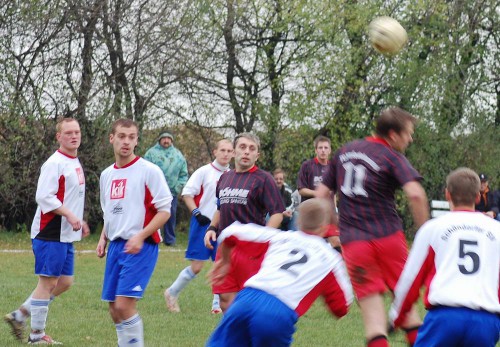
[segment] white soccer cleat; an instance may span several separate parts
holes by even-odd
[[[167,288],[164,293],[164,296],[167,308],[170,312],[178,313],[180,312],[180,308],[177,299],[177,297],[172,296]]]
[[[40,338],[36,339],[31,339],[31,337],[29,337],[28,342],[28,344],[35,345],[63,345],[62,343],[54,340],[49,336],[47,335],[45,335]]]

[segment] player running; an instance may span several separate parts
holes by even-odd
[[[168,310],[172,312],[180,312],[178,301],[178,297],[180,293],[197,275],[202,269],[205,262],[210,259],[214,260],[216,252],[216,243],[213,243],[214,249],[211,250],[204,246],[204,239],[205,233],[217,208],[217,200],[215,192],[218,181],[223,173],[229,171],[229,164],[234,154],[233,145],[231,141],[224,139],[218,142],[216,148],[213,152],[215,160],[211,163],[201,167],[192,174],[182,192],[182,195],[185,203],[192,215],[190,223],[189,238],[186,253],[186,259],[190,260],[191,264],[180,272],[177,278],[171,286],[165,290],[164,294]],[[212,313],[216,314],[221,313],[218,294],[214,294],[212,305]]]

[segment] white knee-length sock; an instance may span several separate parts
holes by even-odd
[[[36,299],[31,298],[31,331],[38,331],[41,333],[35,334],[30,334],[32,338],[38,338],[43,336],[45,328],[48,311],[48,307],[50,300]]]
[[[143,323],[141,317],[137,314],[122,322],[123,333],[124,339],[124,344],[123,346],[144,347],[143,327]],[[121,347],[123,345],[118,345]]]
[[[173,284],[169,287],[169,291],[172,296],[177,297],[184,288],[188,285],[191,280],[193,280],[196,276],[192,270],[191,266],[188,266],[180,272],[177,278]]]

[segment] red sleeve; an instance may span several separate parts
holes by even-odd
[[[342,288],[337,281],[335,276],[332,271],[324,278],[324,291],[322,294],[324,298],[326,304],[332,313],[336,316],[340,318],[347,314],[350,304]]]

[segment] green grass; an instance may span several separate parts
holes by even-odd
[[[167,248],[162,246],[157,266],[143,300],[138,303],[138,308],[144,323],[146,346],[204,346],[205,342],[221,317],[210,314],[212,294],[205,278],[208,267],[207,265],[202,272],[181,294],[179,301],[182,312],[178,314],[172,314],[166,310],[163,295],[165,289],[189,263],[184,259],[184,251],[186,244],[186,233],[179,233],[177,248]],[[67,346],[116,346],[116,333],[105,303],[100,300],[101,287],[105,260],[97,258],[94,253],[79,252],[76,258],[75,285],[50,305],[47,327],[47,333]],[[0,233],[0,250],[9,250],[22,249],[26,252],[16,253],[0,251],[0,303],[1,313],[6,314],[19,306],[36,286],[37,279],[33,272],[33,256],[30,249],[30,239],[27,233],[5,233]],[[334,319],[323,305],[322,300],[318,300],[308,313],[299,320],[293,346],[365,346],[363,328],[359,311],[355,303],[347,316],[339,320]],[[21,346],[12,336],[6,323],[0,326],[0,346]],[[94,250],[98,236],[94,235],[76,244],[77,250]],[[405,346],[403,333],[398,332],[390,337],[391,346]]]

